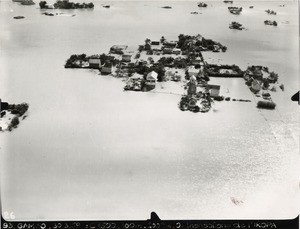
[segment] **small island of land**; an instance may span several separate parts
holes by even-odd
[[[275,11],[268,9],[269,10],[265,10],[265,12],[271,15],[276,15],[277,13]]]
[[[228,7],[229,12],[233,14],[238,15],[242,12],[242,7]]]
[[[199,2],[201,3],[198,3],[198,7],[207,7],[207,4],[203,2]]]
[[[277,22],[276,21],[266,20],[264,22],[265,25],[277,26]]]
[[[237,22],[232,22],[229,26],[230,30],[231,29],[241,30],[246,29],[242,26],[243,25]]]
[[[21,116],[23,121],[26,117],[26,115],[25,115],[29,107],[30,106],[26,103],[18,104],[9,104],[6,102],[2,102],[0,98],[1,107],[0,113],[0,131],[11,131],[18,126],[20,122],[20,120]]]
[[[119,78],[123,78],[126,83],[124,87],[124,91],[137,91],[146,92],[154,90],[156,92],[156,85],[162,82],[172,81],[181,83],[181,87],[185,87],[186,93],[182,95],[179,104],[179,108],[184,111],[187,110],[194,112],[208,112],[215,101],[230,101],[232,98],[220,95],[220,91],[221,85],[208,84],[210,77],[239,78],[244,78],[246,84],[256,97],[263,99],[257,102],[257,107],[261,108],[274,109],[276,105],[271,98],[271,92],[275,92],[278,85],[278,74],[269,71],[268,67],[256,66],[249,66],[246,71],[242,71],[237,65],[222,65],[208,64],[202,56],[202,52],[208,51],[217,52],[221,51],[225,52],[227,48],[223,45],[210,39],[205,38],[199,34],[195,36],[180,34],[177,41],[171,41],[162,36],[160,40],[155,40],[145,39],[145,43],[139,46],[137,50],[130,50],[127,45],[113,45],[110,49],[109,54],[98,54],[89,56],[85,54],[77,55],[73,55],[66,61],[65,68],[82,68],[99,70],[102,75],[110,75]],[[232,101],[247,102],[251,102],[250,100],[233,98]],[[283,84],[278,87],[284,89]],[[176,92],[168,92],[170,93],[176,94]]]
[[[92,2],[88,3],[78,3],[70,2],[67,0],[65,0],[61,1],[59,0],[55,3],[54,3],[53,7],[48,5],[46,1],[41,1],[39,4],[40,8],[43,9],[53,9],[51,8],[60,9],[92,9],[94,8],[94,4]]]
[[[15,16],[12,18],[17,19],[24,19],[26,17],[22,16]]]

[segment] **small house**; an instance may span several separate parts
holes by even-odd
[[[151,41],[151,45],[160,45],[160,42],[158,41]]]
[[[101,72],[103,74],[111,74],[112,72],[112,65],[107,64],[103,66],[102,65]]]
[[[163,54],[172,54],[172,49],[170,48],[164,48],[163,50]]]
[[[147,74],[146,79],[146,81],[154,83],[157,81],[158,74],[154,71],[151,71],[151,72]]]
[[[101,62],[100,58],[90,58],[89,61],[89,66],[90,68],[99,69],[101,66]]]
[[[255,69],[251,71],[249,70],[245,71],[247,72],[245,73],[249,75],[249,77],[253,77],[255,79],[262,79],[263,77],[263,73],[260,68],[255,68]]]
[[[125,62],[131,62],[131,59],[132,55],[125,54],[123,55],[122,56],[122,61]]]
[[[200,57],[198,57],[192,60],[192,65],[201,65],[202,61]]]
[[[122,54],[124,50],[126,50],[128,46],[124,45],[114,45],[110,48],[110,52],[113,53],[118,54]]]
[[[175,48],[172,50],[173,55],[174,54],[179,55],[181,53],[181,49]]]
[[[196,78],[197,74],[198,76],[199,70],[194,68],[189,68],[188,70],[188,74],[190,77],[195,76]]]
[[[210,94],[210,96],[214,98],[214,97],[218,97],[220,92],[220,85],[210,85],[208,84],[206,88],[209,90]]]
[[[177,42],[175,41],[167,41],[169,42],[165,42],[164,45],[165,46],[171,48],[175,48],[177,44]]]
[[[144,90],[148,91],[154,89],[156,84],[158,74],[154,71],[151,72],[147,74],[149,75],[146,76],[146,80]]]
[[[261,85],[259,81],[254,79],[251,84],[251,89],[255,92],[259,92],[261,89]]]
[[[0,98],[0,111],[5,110],[7,110],[9,106],[10,105],[6,102],[2,102]]]
[[[190,79],[189,83],[188,81],[188,91],[187,89],[188,95],[192,95],[196,94],[197,90],[197,81],[195,76],[192,76]]]

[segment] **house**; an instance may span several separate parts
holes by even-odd
[[[198,76],[199,70],[194,68],[189,68],[188,70],[188,74],[190,77],[195,76],[196,78],[197,74]]]
[[[165,42],[164,45],[165,46],[169,48],[175,48],[177,44],[177,42],[175,41],[167,41],[169,42]]]
[[[209,91],[210,92],[210,96],[214,98],[214,97],[218,97],[220,92],[220,85],[212,85],[208,84],[206,87]]]
[[[151,72],[147,74],[149,75],[146,76],[146,80],[144,90],[148,91],[154,89],[156,84],[158,74],[154,71]]]
[[[127,62],[131,62],[131,59],[132,55],[125,54],[123,55],[122,56],[122,61]]]
[[[263,73],[260,68],[256,67],[255,69],[251,71],[252,70],[248,70],[246,71],[246,75],[248,75],[248,78],[254,77],[252,78],[257,79],[262,79],[263,77]]]
[[[157,81],[158,74],[154,71],[151,71],[151,72],[147,74],[146,79],[146,81],[154,83]]]
[[[192,60],[192,65],[200,65],[202,62],[201,58],[199,57],[196,58]]]
[[[255,93],[260,91],[261,89],[261,84],[258,80],[254,79],[251,84],[251,88]]]
[[[5,110],[7,110],[9,106],[10,105],[6,102],[2,102],[0,98],[0,111]]]
[[[197,90],[197,81],[195,76],[191,76],[190,81],[188,83],[188,95],[192,95],[196,94]]]
[[[172,54],[172,49],[170,48],[164,48],[163,50],[163,54]]]
[[[181,53],[181,49],[174,48],[172,51],[173,54],[179,55]]]
[[[112,65],[110,64],[104,64],[106,65],[102,66],[101,70],[101,74],[111,74],[112,72]]]
[[[160,45],[160,42],[158,41],[151,41],[151,45]]]
[[[127,49],[128,46],[124,45],[114,45],[110,48],[110,52],[112,53],[119,54],[123,54],[123,51]]]
[[[128,79],[140,80],[138,79],[142,80],[144,78],[143,75],[136,73],[135,73]]]
[[[101,62],[100,58],[90,58],[89,61],[89,66],[90,68],[99,69],[101,66]]]

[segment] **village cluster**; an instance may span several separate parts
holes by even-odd
[[[77,55],[73,55],[66,61],[65,68],[87,68],[98,69],[103,75],[107,74],[126,79],[125,91],[141,91],[146,92],[154,89],[159,82],[168,81],[182,82],[186,84],[185,88],[188,92],[183,95],[179,103],[180,110],[189,110],[195,112],[208,112],[213,101],[231,100],[231,98],[220,96],[220,89],[221,85],[214,85],[208,84],[210,77],[243,77],[247,86],[257,97],[261,97],[264,100],[258,101],[257,106],[261,108],[265,108],[274,109],[276,105],[272,100],[269,91],[276,91],[276,88],[284,89],[283,85],[276,87],[278,80],[278,75],[273,72],[269,72],[268,68],[261,66],[249,66],[246,71],[242,71],[237,65],[215,65],[209,64],[203,59],[202,52],[210,51],[213,52],[226,52],[227,47],[210,39],[206,39],[200,35],[192,36],[180,34],[177,41],[168,41],[163,37],[159,40],[154,40],[146,39],[144,44],[140,45],[137,50],[130,50],[127,45],[115,45],[111,47],[108,54],[98,54],[89,56],[85,54]],[[68,0],[58,0],[52,5],[48,5],[46,1],[40,1],[39,5],[41,9],[94,9],[94,3],[75,3]],[[9,109],[1,114],[0,121],[6,125],[5,129],[11,130],[18,125],[19,119],[22,115],[16,113],[14,118],[9,115],[16,111]],[[228,8],[229,12],[235,15],[240,15],[243,9],[242,7],[230,6]],[[246,29],[239,22],[233,21],[229,26],[230,29],[241,30]],[[14,2],[18,2],[23,5],[34,5],[33,0],[11,0]],[[55,16],[66,13],[53,13],[52,11],[41,13],[47,16]],[[263,22],[267,25],[277,26],[277,21],[266,20]],[[200,2],[196,5],[201,8],[207,8],[208,4]],[[269,9],[264,11],[270,15],[277,15],[275,11]],[[232,101],[238,101],[249,102],[249,100],[239,99],[232,99]],[[13,19],[24,19],[24,16],[14,16]],[[224,0],[224,3],[233,4],[233,1],[228,0]],[[163,6],[164,9],[172,9],[172,6]],[[100,4],[105,8],[110,8],[110,5]],[[203,13],[194,11],[190,14],[201,14]],[[6,121],[3,121],[5,117],[9,117]],[[248,6],[251,9],[255,6]],[[286,5],[280,5],[281,8]]]
[[[232,98],[220,96],[220,89],[221,85],[212,85],[208,83],[211,77],[224,77],[228,78],[237,77],[244,78],[249,88],[257,97],[261,97],[264,101],[262,106],[258,104],[261,107],[270,108],[274,109],[276,105],[272,100],[269,90],[276,91],[276,84],[278,84],[278,74],[269,71],[267,67],[257,66],[249,66],[246,71],[242,71],[237,65],[217,65],[209,64],[203,59],[202,52],[206,51],[219,52],[221,51],[226,52],[226,46],[212,40],[207,39],[200,35],[193,36],[180,34],[177,41],[168,41],[163,37],[159,40],[154,40],[146,39],[144,44],[139,46],[137,50],[131,50],[125,45],[115,45],[110,48],[109,54],[105,54],[88,56],[85,54],[77,55],[73,55],[66,61],[65,68],[89,68],[98,69],[104,75],[110,74],[116,77],[127,79],[123,90],[140,91],[146,92],[155,89],[156,85],[165,81],[171,81],[182,82],[186,84],[187,93],[182,96],[179,106],[180,110],[189,110],[195,112],[208,112],[213,101],[220,101],[224,100],[228,101]],[[237,99],[231,99],[235,101],[251,102],[249,100]],[[277,87],[283,89],[283,85]]]

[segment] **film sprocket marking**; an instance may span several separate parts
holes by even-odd
[[[196,228],[201,229],[257,229],[261,228],[268,229],[274,228],[279,229],[299,229],[299,215],[295,219],[275,220],[161,220],[154,211],[153,213],[152,211],[150,219],[144,221],[138,220],[140,221],[27,221],[6,221],[1,216],[1,228],[6,229],[140,229],[159,229],[163,228],[170,229],[192,229]]]

